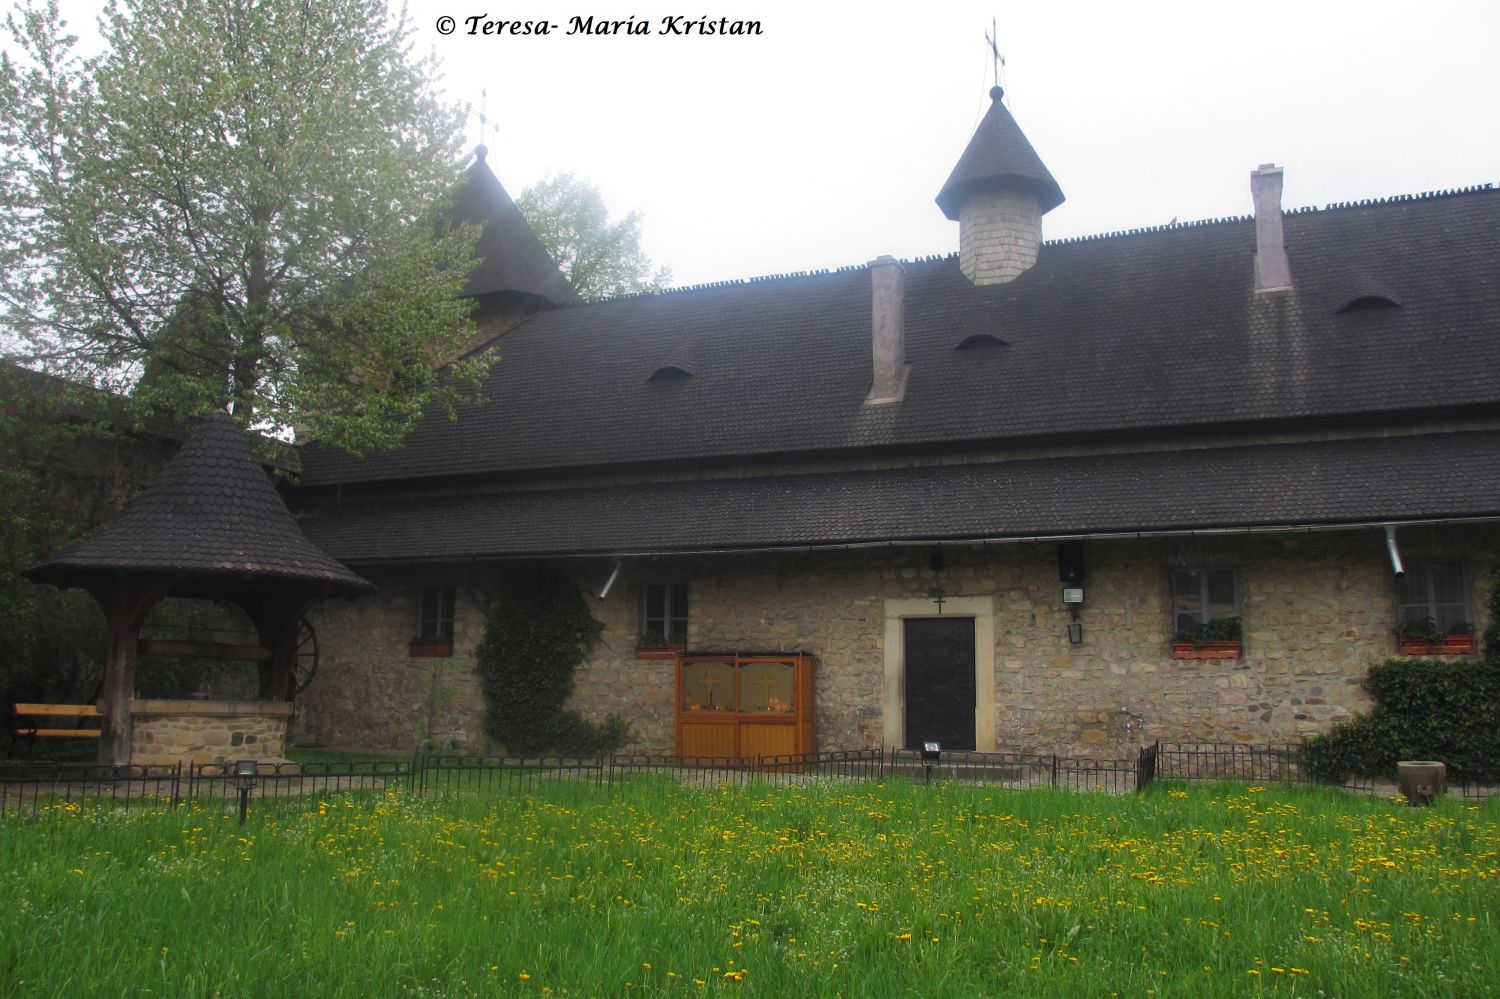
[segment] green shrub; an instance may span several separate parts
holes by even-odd
[[[1327,734],[1307,739],[1305,765],[1316,780],[1340,784],[1352,774],[1371,776],[1391,775],[1399,760],[1428,759],[1446,762],[1451,775],[1459,779],[1495,780],[1500,777],[1500,568],[1494,569],[1489,599],[1490,621],[1484,637],[1484,659],[1479,663],[1443,660],[1388,660],[1371,666],[1364,685],[1377,704],[1370,714],[1336,726]]]
[[[502,576],[491,592],[486,611],[486,631],[475,655],[486,705],[485,734],[515,754],[558,753],[571,756],[591,756],[613,752],[631,740],[630,724],[615,714],[599,726],[564,708],[573,689],[575,668],[597,644],[602,629],[574,584],[555,571],[528,567]]]
[[[1398,760],[1429,759],[1447,762],[1451,775],[1459,779],[1489,777],[1500,767],[1500,664],[1459,662],[1436,660],[1390,660],[1372,665],[1364,685],[1377,703],[1371,713],[1334,727],[1327,735],[1314,737],[1307,741],[1307,766],[1316,779],[1338,784],[1353,774],[1372,776],[1392,774]]]

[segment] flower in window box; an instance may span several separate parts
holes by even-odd
[[[453,653],[453,643],[451,638],[423,637],[418,637],[411,640],[408,654],[412,657],[450,657]]]
[[[1242,632],[1241,622],[1238,617],[1216,619],[1188,628],[1180,629],[1173,637],[1173,659],[1236,659],[1240,657]]]
[[[1472,623],[1462,622],[1452,625],[1445,632],[1431,616],[1404,622],[1397,630],[1400,654],[1413,656],[1454,655],[1472,654],[1475,650],[1475,640]]]
[[[636,648],[636,657],[640,659],[669,659],[674,658],[684,650],[685,646],[682,642],[669,642],[660,630],[645,630],[639,637]]]

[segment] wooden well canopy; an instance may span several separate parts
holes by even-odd
[[[303,534],[241,432],[225,413],[217,413],[201,426],[150,485],[113,522],[87,540],[24,573],[32,581],[88,589],[104,611],[109,635],[106,654],[100,763],[129,763],[131,747],[131,711],[140,630],[153,606],[165,596],[228,600],[242,607],[255,626],[260,644],[237,650],[260,665],[260,697],[265,700],[289,699],[298,623],[314,601],[333,596],[359,596],[376,588],[313,545]],[[224,654],[195,647],[176,650],[176,654]]]

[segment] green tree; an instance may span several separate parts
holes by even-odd
[[[653,272],[651,262],[640,246],[640,214],[633,212],[612,223],[598,189],[570,172],[550,176],[522,192],[516,204],[579,294],[589,300],[664,289],[672,282],[671,270],[663,266]]]
[[[470,303],[460,297],[476,233],[442,225],[440,208],[458,181],[458,113],[437,100],[433,62],[411,57],[409,24],[375,0],[111,0],[101,20],[103,53],[80,59],[53,2],[41,9],[32,1],[7,17],[15,51],[0,63],[0,313],[23,346],[21,354],[55,372],[133,393],[136,403],[189,417],[226,404],[242,426],[303,426],[315,436],[357,451],[396,444],[425,404],[479,384],[485,360],[455,365],[455,380],[439,382],[433,367],[471,342]]]

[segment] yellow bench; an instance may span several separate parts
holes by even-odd
[[[69,728],[40,727],[39,721],[43,719],[102,719],[102,714],[95,705],[79,705],[15,703],[16,723],[15,738],[68,738],[72,737],[97,738],[101,737],[101,728]],[[26,724],[28,719],[34,724]]]

